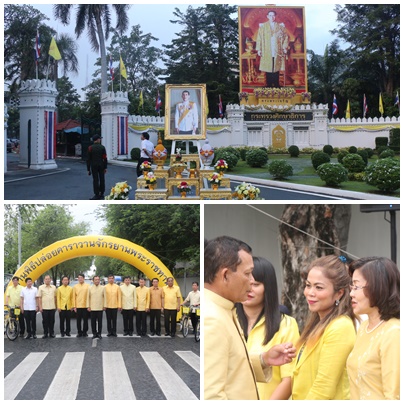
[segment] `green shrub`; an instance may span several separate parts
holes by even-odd
[[[298,146],[294,145],[293,145],[288,148],[288,151],[291,157],[298,157],[300,153],[300,150]]]
[[[242,161],[245,161],[246,159],[246,154],[249,150],[249,148],[247,147],[240,147],[239,149],[238,147],[239,154]]]
[[[141,154],[140,148],[136,148],[138,147],[131,149],[130,154],[131,156],[131,160],[136,160],[137,162],[140,158],[140,154]]]
[[[302,148],[300,151],[301,154],[311,154],[316,151],[314,148],[310,147],[304,147],[306,148]]]
[[[348,154],[347,156],[343,158],[342,163],[343,165],[348,171],[353,173],[362,172],[366,166],[366,165],[361,156],[357,154]]]
[[[327,154],[331,157],[334,151],[333,146],[331,145],[325,145],[323,148],[323,152]]]
[[[221,150],[232,153],[233,154],[239,159],[241,158],[239,149],[234,147],[228,146],[229,147],[225,147],[218,149]]]
[[[351,181],[356,181],[363,182],[365,177],[365,173],[363,172],[359,172],[361,173],[348,173],[348,180]]]
[[[327,154],[321,151],[317,151],[319,152],[314,152],[312,155],[312,164],[315,170],[322,164],[331,162],[330,161],[330,156]]]
[[[223,149],[218,149],[220,150],[215,151],[215,156],[214,163],[215,163],[220,159],[224,159],[228,165],[228,169],[230,170],[234,168],[237,164],[239,159],[236,155],[228,151]]]
[[[338,153],[337,158],[338,162],[341,164],[342,164],[343,158],[347,156],[349,154],[347,150],[342,150]]]
[[[389,150],[391,149],[387,146],[381,146],[377,149],[377,153],[379,157],[380,157],[380,156],[384,151]]]
[[[395,153],[394,151],[390,149],[388,149],[384,150],[379,156],[379,159],[391,158],[395,157]]]
[[[376,149],[379,149],[379,147],[386,146],[388,145],[388,138],[386,137],[376,137],[375,140]]]
[[[333,187],[337,186],[341,183],[348,180],[348,171],[341,164],[337,163],[333,164],[334,163],[325,163],[320,165],[317,169],[317,173],[321,180],[325,181],[326,185]]]
[[[373,164],[367,167],[365,171],[365,181],[369,184],[375,186],[379,189],[384,192],[393,192],[400,188],[400,165],[399,161],[392,158],[385,158],[377,161]]]
[[[358,150],[357,147],[353,146],[350,146],[348,150],[350,154],[356,154]]]
[[[373,149],[369,148],[367,148],[365,149],[368,155],[368,159],[370,159],[374,154],[374,153]]]
[[[399,128],[395,128],[390,130],[390,140],[389,142],[390,148],[396,152],[399,152],[400,150],[400,130]]]
[[[268,153],[260,148],[258,149],[253,149],[249,150],[246,154],[246,160],[247,164],[251,167],[261,167],[267,164],[268,160]]]
[[[293,169],[291,165],[285,160],[274,160],[269,164],[268,169],[269,167],[269,172],[273,177],[275,179],[284,179],[288,177],[293,175]]]
[[[267,149],[267,153],[270,154],[288,154],[288,150],[285,148],[275,148],[271,146],[270,145]]]
[[[358,150],[357,154],[362,158],[365,163],[366,166],[368,163],[368,154],[366,150]]]

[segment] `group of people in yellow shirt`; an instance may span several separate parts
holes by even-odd
[[[244,242],[226,236],[209,241],[205,247],[205,305],[204,309],[205,361],[205,399],[269,399],[324,400],[329,399],[374,400],[389,399],[400,400],[400,275],[396,264],[388,258],[370,257],[359,259],[348,264],[345,257],[332,255],[321,257],[310,264],[305,273],[304,293],[310,312],[300,335],[296,321],[279,306],[276,277],[272,264],[264,258],[253,257],[251,248]],[[222,333],[217,332],[218,323],[222,324]],[[361,315],[366,315],[368,319],[361,321]]]
[[[174,282],[172,277],[168,277],[166,286],[160,288],[158,278],[153,278],[151,288],[145,286],[145,280],[141,277],[138,288],[132,284],[129,276],[125,276],[122,284],[118,286],[113,275],[108,276],[108,282],[105,286],[101,284],[99,276],[94,276],[92,285],[85,283],[84,274],[79,274],[77,284],[73,287],[69,286],[69,277],[63,276],[61,280],[61,285],[57,288],[51,284],[51,279],[49,275],[44,276],[44,284],[36,288],[32,286],[32,280],[25,289],[18,282],[18,277],[13,277],[13,286],[8,289],[6,295],[6,305],[13,307],[21,307],[21,337],[25,333],[24,314],[24,307],[26,311],[26,318],[28,333],[27,338],[36,337],[36,312],[41,311],[44,331],[43,338],[55,338],[54,326],[56,309],[59,313],[61,337],[71,336],[71,321],[72,311],[76,312],[77,328],[77,337],[88,337],[88,320],[91,319],[91,326],[93,338],[102,339],[103,311],[106,315],[108,337],[117,337],[117,317],[118,311],[122,313],[123,321],[123,336],[134,336],[134,316],[136,316],[136,333],[140,336],[145,336],[147,331],[147,313],[150,313],[150,329],[151,335],[161,335],[161,314],[164,312],[166,336],[174,337],[176,330],[176,317],[181,305],[181,297],[180,288]],[[34,316],[28,316],[32,311]]]

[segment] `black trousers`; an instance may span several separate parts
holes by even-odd
[[[102,325],[103,311],[101,310],[99,311],[92,311],[90,312],[91,320],[91,326],[93,335],[97,335],[97,334],[101,335],[102,333]],[[98,324],[98,329],[97,327]]]
[[[166,334],[175,335],[176,333],[176,326],[177,310],[172,310],[164,309],[164,317]]]
[[[190,317],[192,325],[194,331],[196,330],[197,322],[197,317],[196,313],[190,313]]]
[[[116,334],[117,317],[117,313],[118,309],[116,308],[106,308],[107,327],[108,333],[109,334]]]
[[[21,311],[20,309],[20,313],[18,317],[19,317],[20,333],[22,335],[24,335],[25,331],[25,324],[24,315]]]
[[[104,167],[102,166],[92,166],[91,169],[92,174],[93,178],[93,187],[94,195],[104,195],[105,191],[105,178]]]
[[[32,336],[36,334],[36,311],[34,310],[24,310],[24,316],[26,323],[27,333]]]
[[[70,324],[71,318],[71,311],[66,309],[67,310],[62,310],[59,312],[60,326],[60,330],[61,334],[70,333],[71,329],[71,322]]]
[[[134,320],[133,322],[134,310],[132,309],[123,309],[122,311],[123,321],[124,333],[133,333],[134,329]]]
[[[279,82],[279,70],[278,72],[268,73],[266,73],[266,75],[267,87],[274,88],[278,88],[280,87]]]
[[[79,335],[87,333],[88,329],[88,313],[87,308],[77,308],[77,331]]]
[[[161,323],[160,319],[161,315],[161,309],[150,309],[150,329],[151,333],[155,333],[160,334],[161,332]]]
[[[44,334],[54,334],[55,313],[55,312],[54,308],[53,310],[43,310],[42,313],[42,325],[43,323]]]
[[[145,311],[136,311],[136,331],[138,335],[146,335],[147,329],[147,312]]]

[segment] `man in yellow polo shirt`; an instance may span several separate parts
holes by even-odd
[[[21,291],[23,288],[19,283],[19,278],[15,275],[12,279],[13,285],[7,289],[6,295],[6,299],[5,304],[11,309],[20,308],[20,299]],[[20,332],[20,336],[23,337],[25,333],[25,325],[23,312],[21,311],[19,316]]]
[[[62,276],[62,285],[57,288],[57,309],[59,313],[61,338],[62,337],[66,336],[70,337],[71,326],[70,322],[71,318],[71,312],[73,308],[73,288],[68,285],[70,279],[66,276]],[[64,326],[66,322],[66,327]]]
[[[108,332],[107,337],[117,337],[117,315],[118,309],[120,312],[122,308],[121,297],[121,290],[119,286],[114,283],[114,275],[108,275],[108,283],[104,289],[104,305],[106,313],[107,321],[107,328]]]
[[[178,286],[174,285],[174,281],[172,277],[168,277],[167,280],[167,286],[163,287],[162,299],[162,303],[164,311],[165,330],[166,330],[165,336],[170,336],[174,338],[176,331],[176,323],[177,313],[180,309],[181,294]]]
[[[137,304],[136,287],[131,282],[130,276],[124,276],[124,283],[120,285],[122,297],[122,314],[124,330],[124,336],[133,336],[134,327],[133,322],[134,310]]]
[[[39,286],[37,294],[39,305],[39,309],[42,314],[44,334],[41,338],[48,338],[48,336],[55,339],[54,326],[55,321],[56,301],[56,287],[53,285],[51,285],[51,278],[49,274],[44,277],[44,285]]]
[[[145,286],[145,279],[140,277],[139,281],[139,285],[136,289],[137,300],[136,313],[136,331],[139,336],[146,336],[147,328],[147,312],[149,312],[150,302],[150,295],[149,288]]]
[[[104,286],[100,285],[100,277],[96,275],[93,278],[93,285],[90,286],[87,299],[88,312],[90,313],[92,331],[93,335],[93,339],[97,338],[100,339],[102,338],[102,321],[104,306],[104,299],[105,301],[104,292]],[[98,324],[98,329],[96,328]]]
[[[76,337],[87,337],[88,326],[87,295],[88,297],[89,285],[85,281],[84,274],[78,274],[78,283],[73,288],[73,304],[74,310],[77,315],[77,333]]]

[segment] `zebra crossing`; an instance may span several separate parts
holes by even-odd
[[[177,370],[173,368],[172,364],[157,351],[140,351],[138,357],[131,360],[124,357],[125,352],[104,351],[96,358],[91,360],[96,362],[90,367],[102,375],[102,380],[97,380],[104,400],[129,400],[144,399],[145,395],[144,389],[160,389],[161,399],[174,400],[199,400],[197,396],[188,385],[185,378],[199,378],[200,372],[200,357],[191,351],[173,351],[180,365]],[[93,399],[93,397],[85,397],[87,382],[83,382],[84,373],[84,366],[88,352],[65,352],[55,373],[45,378],[45,394],[39,399],[48,400],[60,400]],[[32,379],[36,372],[44,372],[46,363],[61,358],[56,352],[31,352],[24,358],[7,374],[5,365],[4,394],[4,400],[24,399],[19,394],[29,387]],[[17,352],[4,352],[5,363],[13,359]],[[144,378],[153,379],[145,385]],[[102,371],[98,368],[102,366]]]

